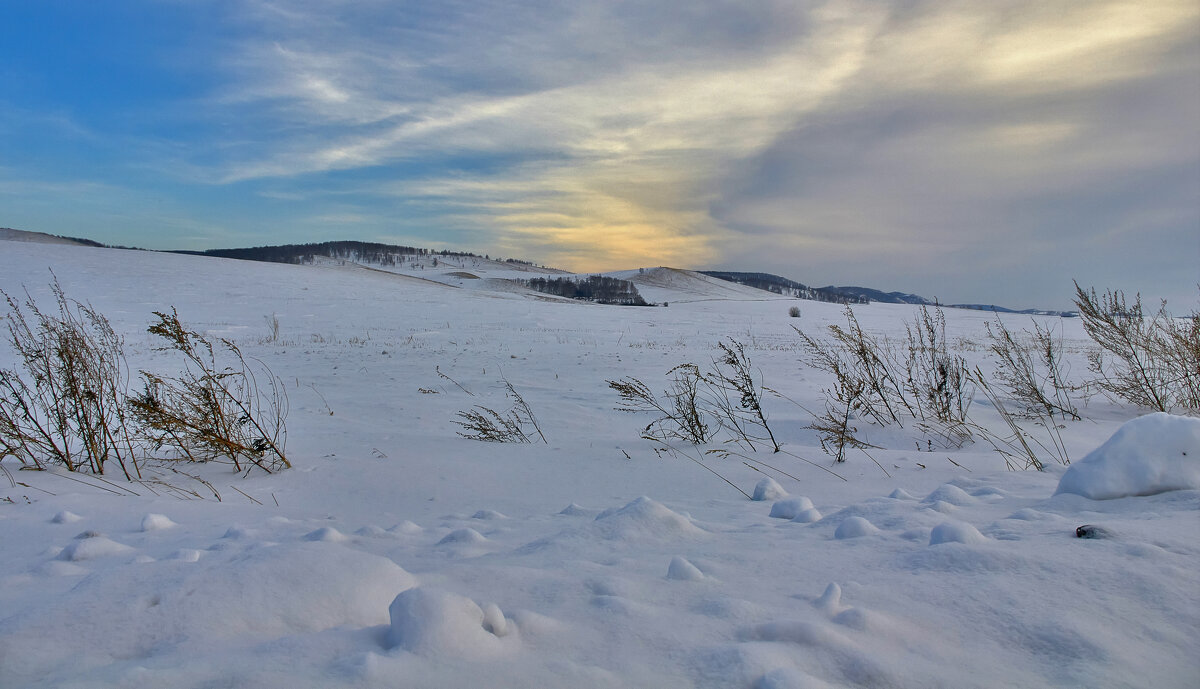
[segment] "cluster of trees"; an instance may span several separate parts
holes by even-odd
[[[839,292],[828,288],[813,288],[780,276],[766,273],[719,271],[700,271],[705,275],[782,295],[809,300],[843,304],[851,304],[870,303],[866,297]]]
[[[597,275],[592,275],[580,280],[569,278],[535,278],[525,281],[527,286],[536,291],[573,299],[592,301],[597,303],[636,306],[645,306],[649,305],[641,296],[632,282],[620,279]]]
[[[311,262],[317,257],[322,257],[381,265],[393,266],[409,257],[417,258],[431,256],[478,257],[470,252],[438,251],[406,246],[356,241],[332,241],[323,243],[296,244],[229,249],[213,249],[202,252],[182,252],[236,259],[298,264]]]

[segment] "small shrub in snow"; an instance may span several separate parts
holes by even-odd
[[[728,343],[718,342],[720,356],[714,360],[711,373],[704,377],[711,392],[710,401],[715,413],[737,442],[744,443],[754,450],[754,442],[769,443],[777,454],[781,448],[769,425],[761,403],[765,388],[754,369],[742,343],[730,339]]]
[[[952,426],[962,424],[966,419],[972,396],[964,357],[950,353],[945,331],[945,317],[941,307],[936,307],[932,312],[923,304],[919,309],[915,323],[905,323],[906,335],[905,383],[923,421],[931,417],[939,423]]]
[[[109,460],[117,461],[128,480],[139,474],[134,446],[134,436],[125,403],[128,374],[123,339],[117,335],[107,319],[90,305],[68,299],[56,279],[51,285],[58,312],[43,312],[32,298],[27,296],[23,307],[14,298],[0,291],[8,305],[7,323],[8,339],[24,373],[9,369],[0,370],[0,460],[11,454],[24,464],[40,468],[47,464],[61,465],[69,471],[85,470],[102,475]]]
[[[531,408],[509,381],[504,380],[506,395],[513,401],[511,406],[504,414],[479,404],[472,409],[458,412],[457,416],[462,420],[453,421],[467,432],[459,431],[458,435],[470,439],[488,442],[519,443],[530,443],[535,433],[545,444],[547,441]]]
[[[856,417],[881,426],[904,425],[905,418],[916,420],[920,428],[942,439],[947,445],[959,446],[970,439],[970,429],[965,423],[973,392],[963,357],[951,353],[945,333],[945,317],[939,306],[932,311],[922,305],[915,323],[905,323],[906,339],[900,349],[885,337],[874,336],[864,331],[850,306],[845,310],[846,326],[830,325],[828,339],[813,337],[796,328],[807,365],[834,375],[834,384],[824,391],[825,413],[813,413],[814,421],[809,427],[817,431],[823,448],[839,462],[845,461],[847,449],[865,449],[875,447],[858,436],[858,429],[852,422]]]
[[[284,453],[288,404],[283,384],[262,364],[265,386],[261,388],[253,369],[235,344],[227,339],[218,339],[217,346],[202,334],[186,329],[173,308],[170,314],[155,311],[158,321],[149,327],[149,332],[167,341],[161,349],[178,351],[184,356],[186,369],[176,377],[162,376],[142,370],[144,392],[130,400],[130,405],[147,438],[156,448],[169,447],[178,452],[180,458],[190,461],[228,461],[240,472],[247,463],[270,473],[291,466]],[[216,354],[218,349],[224,353],[227,364],[219,365]]]
[[[1089,355],[1091,371],[1099,377],[1094,384],[1106,393],[1135,405],[1165,412],[1181,407],[1194,412],[1200,411],[1200,313],[1194,310],[1187,318],[1175,319],[1167,313],[1165,300],[1154,314],[1144,313],[1139,294],[1130,305],[1121,291],[1107,291],[1101,296],[1093,289],[1085,290],[1076,283],[1076,303],[1086,331],[1102,350]]]
[[[619,411],[652,413],[658,416],[643,429],[642,438],[659,442],[677,438],[695,444],[704,444],[716,435],[710,423],[729,433],[731,440],[755,450],[755,443],[770,444],[775,453],[781,449],[769,425],[762,404],[764,387],[742,344],[732,339],[728,342],[718,342],[719,357],[715,358],[709,371],[702,371],[696,364],[684,363],[667,372],[673,376],[672,385],[660,400],[641,380],[629,377],[607,383],[622,399]]]
[[[799,318],[801,315],[801,309],[797,306],[791,306],[788,311],[789,317],[795,318]]]
[[[694,364],[686,363],[673,368],[666,374],[672,377],[671,385],[660,401],[645,383],[633,377],[607,381],[610,388],[617,392],[622,402],[616,410],[628,412],[649,412],[657,415],[642,431],[643,438],[654,440],[680,439],[693,444],[705,444],[710,438],[710,426],[706,419],[708,414],[700,403],[700,386],[703,378],[698,368]]]
[[[1063,366],[1062,341],[1054,336],[1051,330],[1034,321],[1034,332],[1023,331],[1021,337],[1008,329],[1000,319],[993,323],[985,323],[990,341],[989,348],[996,357],[998,365],[993,377],[1002,384],[1008,394],[1024,408],[1021,415],[1028,418],[1053,417],[1076,419],[1080,418],[1070,394],[1076,390],[1066,381]]]

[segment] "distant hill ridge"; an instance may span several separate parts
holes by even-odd
[[[178,250],[169,253],[174,253],[292,264],[312,263],[318,257],[389,266],[407,261],[441,257],[464,257],[484,259],[517,266],[536,267],[534,263],[516,259],[503,259],[467,252],[426,249],[400,245],[348,240],[301,244],[292,244],[196,251]],[[695,271],[707,276],[782,295],[809,300],[847,304],[863,304],[873,302],[924,305],[935,305],[932,301],[918,295],[899,292],[885,292],[876,289],[856,286],[830,286],[815,288],[771,273],[726,271]],[[61,243],[95,247],[129,249],[134,247],[112,246],[84,238],[70,237],[0,227],[0,240]],[[941,304],[948,307],[1007,313],[1071,317],[1077,313],[1035,309],[1015,310],[994,305],[974,304]],[[542,267],[546,272],[562,272]]]
[[[384,265],[392,265],[409,257],[444,256],[467,257],[482,257],[469,252],[439,251],[407,246],[357,241],[332,241],[318,243],[275,245],[244,248],[212,249],[201,251],[175,251],[179,253],[258,261],[299,264],[313,262],[316,257],[321,257]]]
[[[848,304],[859,303],[867,303],[868,299],[851,294],[840,292],[830,288],[813,288],[774,274],[755,272],[715,271],[696,271],[704,275],[772,292],[776,294],[817,301]]]

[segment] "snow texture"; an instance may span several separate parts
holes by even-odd
[[[287,472],[242,474],[221,463],[187,464],[186,475],[148,466],[142,483],[49,471],[21,471],[17,457],[0,458],[0,548],[0,688],[346,689],[473,687],[665,688],[1066,687],[1192,689],[1200,684],[1200,549],[1197,545],[1196,420],[1154,415],[1123,425],[1138,413],[1094,397],[1082,422],[1063,422],[1063,445],[1077,462],[1043,471],[1010,471],[986,442],[933,450],[918,425],[880,427],[860,417],[854,423],[876,449],[832,461],[802,408],[819,409],[830,377],[796,363],[803,356],[786,310],[795,301],[668,267],[629,271],[645,297],[670,308],[625,308],[545,299],[513,280],[550,272],[473,257],[421,257],[392,266],[266,264],[183,255],[0,241],[0,290],[51,305],[50,268],[69,297],[88,299],[126,340],[130,370],[171,371],[176,361],[146,330],[152,312],[176,309],[188,328],[236,342],[251,361],[270,365],[289,397]],[[681,362],[711,362],[728,336],[742,343],[770,394],[762,402],[782,451],[740,449],[748,463],[685,445],[674,455],[639,437],[650,418],[613,411],[617,398],[604,382],[631,375],[660,390],[666,372]],[[459,437],[456,413],[481,405],[502,412],[511,406],[505,380],[530,404],[549,442],[482,443]],[[946,309],[950,346],[989,376],[986,324],[1000,317],[1013,331],[1031,327],[1028,316]],[[865,332],[901,340],[915,307],[872,303],[853,308]],[[1047,319],[1073,371],[1086,371],[1089,342],[1078,319]],[[845,322],[842,305],[805,302],[806,332]],[[976,403],[971,418],[997,434],[1010,431],[994,408]],[[15,367],[15,354],[0,345],[0,369]],[[273,341],[263,319],[273,313],[281,326]]]

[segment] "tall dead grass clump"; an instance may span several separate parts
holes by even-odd
[[[530,444],[535,434],[544,444],[548,442],[530,405],[508,380],[503,379],[506,397],[511,401],[510,407],[503,413],[482,405],[477,405],[471,409],[457,412],[458,419],[452,422],[465,430],[456,432],[462,437],[486,442],[517,443]],[[439,371],[439,375],[451,380]]]
[[[186,368],[176,376],[166,376],[141,370],[144,387],[141,394],[131,397],[129,403],[145,437],[155,450],[170,448],[177,453],[174,458],[193,462],[226,461],[239,471],[257,467],[269,473],[292,467],[285,454],[287,397],[283,384],[264,365],[252,366],[234,343],[220,338],[215,344],[203,335],[185,328],[173,308],[171,313],[154,312],[158,320],[147,329],[166,343],[158,349],[176,351],[183,355]],[[262,374],[262,385],[255,368]],[[218,363],[217,351],[223,355]]]
[[[115,461],[129,481],[139,474],[134,447],[134,437],[125,403],[129,374],[122,340],[105,317],[88,304],[66,298],[56,278],[51,284],[56,310],[44,312],[27,293],[23,303],[0,290],[7,305],[6,326],[8,342],[17,354],[20,369],[0,369],[0,458],[13,455],[24,465],[40,469],[49,464],[60,465],[71,471],[87,471],[103,475],[108,464]]]
[[[1076,282],[1075,302],[1087,333],[1100,349],[1089,354],[1089,368],[1096,377],[1094,385],[1106,394],[1137,406],[1167,412],[1182,408],[1193,414],[1200,410],[1200,312],[1194,311],[1187,317],[1177,319],[1169,316],[1164,300],[1157,311],[1148,314],[1143,308],[1139,293],[1130,304],[1122,291],[1107,290],[1099,295],[1094,288],[1084,289]]]
[[[753,451],[757,444],[770,445],[773,452],[779,452],[781,448],[773,433],[762,405],[764,393],[768,391],[741,343],[732,339],[717,344],[718,354],[707,371],[692,363],[679,364],[666,373],[672,378],[670,387],[659,398],[643,381],[630,377],[606,381],[622,400],[618,411],[652,413],[654,417],[641,433],[644,439],[662,442],[677,439],[693,444],[704,444],[712,440],[722,431],[728,434],[727,441],[743,445]]]
[[[850,306],[845,311],[846,325],[828,325],[828,337],[818,337],[793,327],[799,337],[804,361],[810,367],[833,375],[833,384],[823,389],[824,411],[810,413],[814,420],[808,427],[817,432],[823,449],[839,462],[845,461],[847,449],[865,449],[875,447],[859,436],[857,419],[883,427],[891,425],[904,426],[906,421],[914,421],[923,432],[936,436],[949,446],[960,446],[971,438],[966,420],[974,392],[963,356],[951,353],[945,331],[945,317],[940,307],[920,306],[915,322],[905,322],[906,339],[900,343],[865,332]]]
[[[695,364],[685,363],[676,366],[666,373],[672,378],[669,387],[659,399],[643,381],[630,377],[607,381],[608,385],[619,395],[621,401],[616,410],[633,413],[649,412],[655,416],[642,430],[642,437],[649,440],[663,441],[675,439],[698,445],[707,443],[712,435],[709,415],[700,403],[700,388],[703,378],[699,369]]]
[[[1034,321],[1032,332],[1025,330],[1015,333],[1007,328],[1000,319],[993,323],[985,323],[990,342],[989,349],[996,357],[997,365],[993,377],[1020,406],[1019,415],[1026,418],[1043,417],[1079,420],[1080,416],[1072,396],[1079,390],[1066,379],[1070,369],[1064,362],[1062,339],[1055,336],[1051,328]]]

